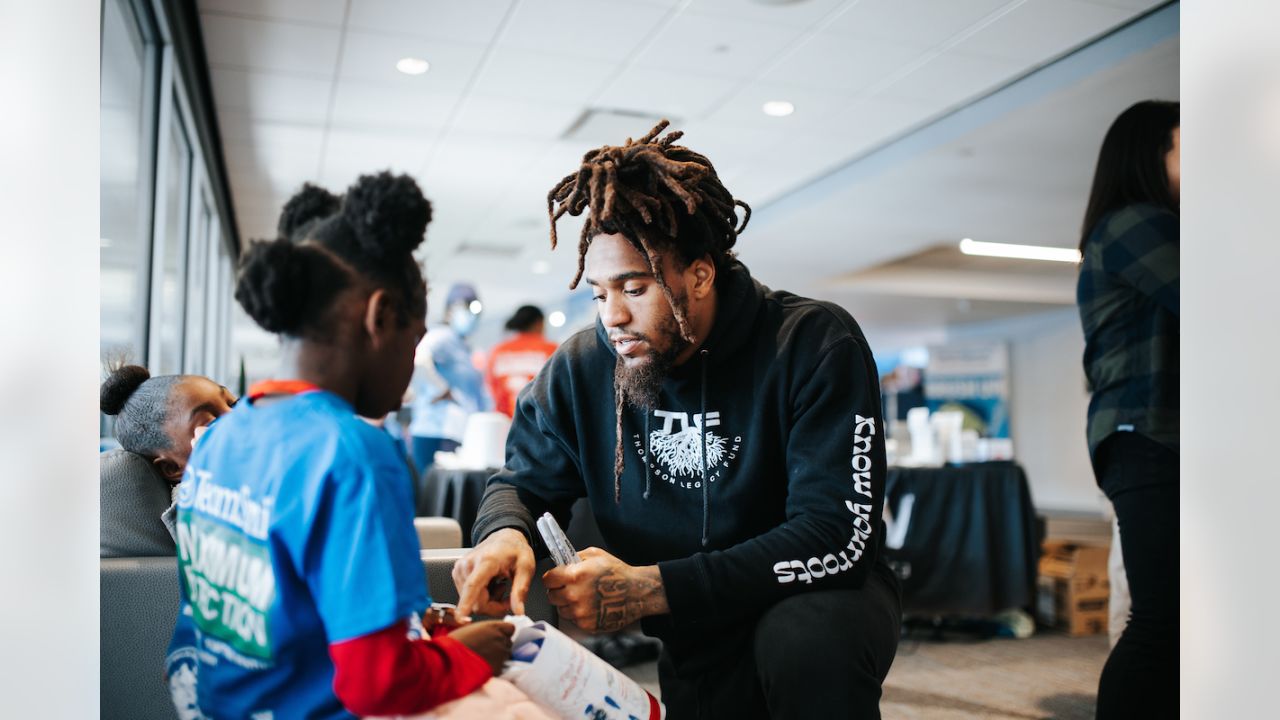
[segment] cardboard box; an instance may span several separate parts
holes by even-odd
[[[1057,542],[1046,542],[1039,566],[1037,601],[1037,620],[1043,625],[1060,628],[1075,636],[1107,632],[1109,614],[1108,609],[1110,591],[1107,571],[1108,565],[1109,545],[1087,545]]]

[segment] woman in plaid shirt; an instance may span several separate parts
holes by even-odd
[[[1084,367],[1092,393],[1088,419],[1088,441],[1097,481],[1114,505],[1132,600],[1130,620],[1104,667],[1098,693],[1097,718],[1176,717],[1178,712],[1179,592],[1178,516],[1179,512],[1179,103],[1146,100],[1129,108],[1112,123],[1100,151],[1083,228],[1077,297],[1086,343]]]

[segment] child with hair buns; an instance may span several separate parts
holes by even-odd
[[[168,665],[171,679],[197,691],[178,711],[185,716],[338,718],[419,714],[474,691],[498,672],[510,653],[512,625],[501,622],[478,622],[427,634],[416,615],[430,604],[413,525],[407,470],[388,436],[356,417],[380,417],[398,406],[413,370],[414,351],[425,331],[426,293],[422,273],[411,253],[423,240],[432,207],[411,178],[384,173],[363,176],[346,193],[339,210],[290,238],[252,244],[243,255],[235,295],[248,314],[264,329],[281,335],[283,358],[279,379],[254,384],[243,401],[197,444],[178,494],[178,553],[182,603]]]

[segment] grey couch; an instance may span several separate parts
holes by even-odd
[[[122,449],[116,449],[100,454],[100,557],[173,557],[176,551],[174,540],[161,518],[171,503],[171,489],[169,484],[146,458]]]
[[[100,710],[102,719],[144,720],[176,717],[163,676],[165,655],[176,618],[178,601],[178,577],[175,557],[141,557],[137,558],[101,558],[100,563],[100,624],[101,641]],[[456,602],[457,596],[451,577],[452,567],[466,549],[422,550],[423,563],[433,599],[440,602]],[[525,609],[530,617],[555,621],[554,609],[548,603],[538,572]]]

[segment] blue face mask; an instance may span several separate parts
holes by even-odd
[[[461,337],[465,337],[473,332],[478,321],[478,315],[471,313],[467,308],[461,308],[451,315],[449,324],[454,331]]]

